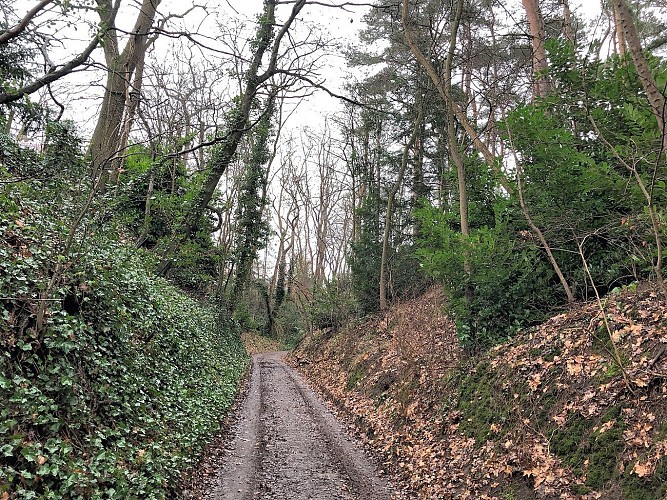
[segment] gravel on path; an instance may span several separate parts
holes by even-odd
[[[284,352],[254,354],[246,398],[240,406],[231,432],[233,437],[229,440],[214,486],[208,491],[206,499],[215,500],[279,499],[284,500],[390,500],[395,493],[387,479],[378,475],[376,468],[360,446],[345,431],[342,425],[296,372],[283,362]]]

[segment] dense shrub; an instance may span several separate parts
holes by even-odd
[[[337,329],[345,324],[358,313],[357,308],[357,303],[353,294],[353,284],[350,279],[343,276],[339,279],[328,280],[320,286],[316,287],[314,291],[312,301],[310,302],[309,313],[313,327],[317,329],[330,328]]]
[[[417,254],[425,271],[443,283],[447,297],[447,307],[456,320],[459,336],[465,344],[490,345],[506,338],[520,326],[543,321],[558,303],[563,301],[562,293],[553,271],[540,250],[531,240],[527,231],[517,235],[506,223],[500,221],[492,228],[473,229],[468,243],[464,243],[459,232],[451,228],[447,220],[453,216],[432,208],[423,208],[418,211],[424,236]],[[465,255],[469,257],[472,271],[469,276],[464,271],[463,261]],[[466,295],[466,287],[472,288],[471,297]]]
[[[566,296],[536,232],[527,222],[527,214],[543,235],[575,300],[585,300],[620,286],[650,278],[657,273],[658,247],[664,245],[665,163],[661,161],[660,130],[642,94],[642,86],[628,61],[614,57],[604,61],[580,61],[569,43],[550,41],[548,45],[553,93],[514,108],[501,128],[505,139],[512,147],[520,164],[522,204],[516,187],[511,195],[493,186],[488,177],[480,174],[477,162],[468,159],[467,177],[471,234],[467,242],[461,238],[459,217],[456,206],[425,207],[417,212],[422,234],[418,255],[427,273],[443,282],[462,338],[478,345],[492,344],[513,333],[518,326],[539,322],[566,303]],[[667,79],[667,69],[661,61],[649,58],[658,81]],[[472,272],[463,272],[466,255]]]
[[[45,193],[48,186],[23,183],[8,183],[0,190],[0,286],[2,325],[0,332],[0,492],[18,498],[173,498],[173,485],[211,435],[218,430],[222,414],[230,405],[248,358],[236,334],[222,329],[216,311],[185,296],[164,280],[157,279],[145,268],[146,254],[113,242],[93,225],[82,224],[66,253],[62,244],[73,222],[56,217]]]

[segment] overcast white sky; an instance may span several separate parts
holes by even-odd
[[[190,13],[183,23],[188,30],[200,33],[205,44],[214,44],[216,35],[219,31],[216,22],[229,22],[233,19],[241,19],[244,23],[248,39],[254,35],[256,17],[262,10],[263,0],[195,0],[195,4],[206,5],[208,16],[201,10]],[[300,16],[304,23],[312,25],[343,45],[357,42],[357,32],[363,27],[362,16],[369,9],[365,7],[350,8],[346,10],[307,4]],[[340,109],[340,103],[323,92],[319,92],[300,105],[297,120],[299,124],[307,123],[316,126],[323,116]],[[73,119],[82,126],[84,134],[94,121],[101,91],[102,80],[98,80],[95,92],[87,98],[77,96],[77,105],[68,109],[64,117]],[[326,56],[322,75],[326,80],[326,84],[331,90],[342,93],[342,86],[349,78],[344,58],[332,52]],[[571,0],[572,9],[591,20],[600,12],[599,0]],[[70,29],[67,33],[63,32],[62,39],[67,41],[61,52],[73,52],[80,49],[73,40],[78,39],[81,47],[87,42],[89,33],[81,29],[75,32]],[[124,0],[127,7],[120,12],[118,19],[119,28],[129,31],[136,16],[136,6],[139,0]],[[191,5],[191,1],[177,0],[163,0],[159,11],[163,13],[174,13],[183,12]],[[87,86],[90,75],[72,77],[58,84],[69,91],[78,87],[74,83],[82,83],[82,93]],[[36,4],[37,0],[18,0],[14,5],[18,13],[22,14]],[[171,40],[163,37],[156,45],[156,53],[164,53]],[[510,0],[505,5],[508,10],[522,12],[519,0]],[[278,16],[285,15],[291,10],[291,3],[277,7]],[[94,57],[99,61],[103,60],[99,48]],[[335,4],[337,0],[319,1]]]

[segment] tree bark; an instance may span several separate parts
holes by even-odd
[[[443,77],[447,101],[447,137],[450,156],[456,168],[459,197],[459,205],[461,234],[464,245],[464,272],[469,280],[472,273],[468,243],[470,237],[465,162],[458,146],[458,140],[455,127],[455,117],[452,105],[451,88],[453,59],[455,51],[458,30],[461,19],[463,7],[463,0],[459,0],[452,18],[449,46],[445,64]],[[469,303],[472,299],[473,291],[470,282],[466,286],[465,296]]]
[[[629,50],[639,78],[643,88],[647,95],[653,113],[657,120],[662,139],[663,151],[665,144],[665,96],[658,87],[648,65],[631,13],[625,0],[613,0],[613,6],[615,10],[617,26],[624,35],[628,50]]]
[[[119,151],[123,152],[127,148],[129,137],[137,110],[141,99],[141,90],[143,81],[144,63],[143,57],[137,65],[132,86],[128,90],[125,101],[124,107],[125,107],[123,123],[119,139]],[[120,177],[122,162],[122,158],[117,158],[113,163],[113,168],[111,174],[111,180],[112,184],[116,184]]]
[[[573,30],[571,8],[570,10],[569,0],[561,0],[563,7],[563,17],[564,19],[563,32],[566,38],[570,43],[575,44],[575,36]]]
[[[107,69],[107,79],[100,114],[89,145],[89,154],[91,155],[94,175],[102,179],[101,186],[103,190],[109,176],[110,164],[120,151],[121,141],[121,131],[126,101],[137,65],[144,60],[149,40],[149,33],[153,25],[161,0],[143,0],[129,40],[121,53],[116,28],[116,17],[120,2],[113,6],[111,0],[96,0],[101,23],[107,28],[103,38],[103,44]]]
[[[617,7],[615,3],[611,5],[614,24],[615,42],[615,47],[618,51],[618,55],[622,57],[626,54],[626,45],[625,34],[623,30],[619,12]]]
[[[499,166],[495,156],[481,139],[478,133],[468,119],[465,113],[456,102],[452,102],[446,91],[443,79],[429,58],[426,57],[417,44],[415,40],[411,21],[409,17],[409,0],[403,0],[402,15],[402,22],[404,30],[404,38],[408,46],[420,65],[424,68],[434,84],[443,102],[451,107],[457,122],[462,126],[476,149],[483,157],[487,165],[496,175],[501,185],[508,194],[512,194],[515,190]]]
[[[414,145],[420,130],[423,119],[423,103],[418,102],[415,104],[419,107],[418,115],[415,121],[412,133],[407,143],[403,148],[401,161],[398,178],[388,192],[386,213],[382,244],[382,251],[380,268],[379,289],[379,302],[380,310],[386,310],[388,306],[387,295],[387,266],[389,247],[389,240],[391,232],[391,224],[393,213],[393,207],[394,199],[402,183],[408,162],[409,152]]]
[[[549,91],[550,86],[548,81],[545,77],[544,73],[547,68],[547,59],[545,47],[545,43],[546,35],[544,27],[544,22],[539,3],[539,0],[522,0],[523,5],[526,13],[529,25],[531,37],[531,43],[533,55],[533,98],[544,97]]]

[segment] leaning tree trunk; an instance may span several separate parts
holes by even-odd
[[[631,13],[625,0],[614,0],[613,5],[616,14],[615,20],[621,31],[625,37],[625,42],[630,53],[642,86],[646,92],[652,111],[658,122],[659,129],[662,135],[662,139],[663,151],[665,144],[665,95],[658,87],[652,74],[642,48],[641,43]]]
[[[445,86],[444,80],[439,72],[429,58],[425,55],[417,44],[414,36],[413,27],[414,23],[411,20],[409,14],[409,0],[403,0],[402,15],[402,24],[404,28],[404,40],[419,63],[425,70],[433,82],[440,97],[446,105],[450,106],[456,120],[464,130],[476,149],[483,157],[490,170],[496,174],[499,182],[508,194],[514,193],[514,188],[498,165],[496,156],[491,151],[481,138],[478,132],[468,118],[463,109],[455,102],[450,99]]]
[[[121,132],[126,105],[126,101],[137,65],[144,60],[149,40],[149,34],[153,26],[160,0],[143,0],[140,10],[132,30],[132,35],[121,53],[116,27],[116,17],[120,3],[113,6],[111,0],[96,0],[101,24],[107,28],[103,38],[103,44],[107,69],[107,78],[103,100],[98,120],[89,145],[89,152],[92,159],[94,175],[102,180],[100,186],[102,190],[110,175],[111,165],[121,151]]]
[[[165,275],[172,266],[173,255],[184,239],[191,237],[199,219],[205,211],[222,176],[232,161],[242,139],[250,128],[249,121],[255,97],[259,87],[277,73],[277,62],[281,43],[291,26],[306,3],[306,0],[296,0],[289,17],[283,24],[273,43],[268,66],[264,73],[259,73],[263,58],[271,46],[276,23],[275,16],[276,0],[265,0],[264,14],[258,28],[255,44],[255,49],[250,66],[245,76],[245,86],[238,105],[230,112],[233,118],[226,136],[212,156],[207,176],[192,206],[186,215],[175,237],[166,252],[166,257],[158,267],[157,275]]]

